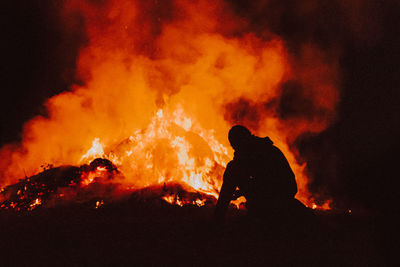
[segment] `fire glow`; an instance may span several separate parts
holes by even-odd
[[[84,18],[88,43],[81,51],[77,63],[77,74],[84,81],[84,85],[72,85],[71,90],[52,97],[45,103],[49,113],[49,118],[38,116],[25,124],[23,141],[19,147],[6,146],[1,149],[0,186],[12,184],[22,177],[38,173],[42,164],[65,165],[75,165],[87,164],[97,157],[109,159],[122,174],[118,181],[128,188],[138,189],[171,182],[181,184],[195,192],[217,197],[221,186],[224,168],[234,154],[227,140],[228,129],[235,123],[248,124],[254,133],[260,136],[268,135],[287,157],[296,175],[299,191],[296,197],[309,207],[318,208],[306,186],[309,180],[305,172],[306,163],[299,163],[297,151],[292,144],[299,135],[309,132],[318,134],[329,125],[338,99],[334,76],[336,65],[323,62],[324,54],[310,44],[305,45],[299,59],[292,59],[279,36],[271,34],[266,38],[262,38],[251,32],[235,33],[246,24],[232,13],[227,4],[221,1],[175,1],[168,7],[160,3],[146,4],[142,1],[123,1],[109,0],[98,4],[88,1],[66,1],[63,15],[68,27],[76,14]],[[277,114],[277,106],[267,107],[266,103],[273,103],[282,97],[282,84],[295,79],[309,90],[308,99],[328,115],[319,119],[309,118],[282,119]],[[87,186],[106,171],[102,166],[91,172],[82,174],[82,184]],[[257,112],[257,128],[252,117],[246,115],[247,110],[237,109],[244,100]],[[170,204],[184,205],[185,199],[169,195],[162,198]],[[189,203],[199,206],[204,205],[204,200],[198,199]],[[40,199],[36,199],[31,208],[41,205]],[[168,9],[168,15],[160,14],[163,8]],[[328,210],[330,201],[320,207]],[[239,206],[243,198],[234,204]],[[103,204],[98,202],[96,208]]]

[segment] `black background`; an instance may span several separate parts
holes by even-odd
[[[304,136],[298,140],[297,144],[302,154],[308,161],[308,169],[314,178],[310,189],[325,192],[338,200],[339,205],[349,207],[363,207],[373,211],[381,211],[397,209],[398,171],[398,159],[400,126],[398,116],[400,109],[399,98],[400,25],[399,20],[400,8],[396,1],[366,1],[355,20],[349,20],[347,15],[355,10],[343,8],[334,1],[313,1],[318,7],[314,16],[304,16],[298,12],[297,7],[301,1],[260,1],[260,6],[251,1],[229,1],[236,13],[249,21],[249,26],[256,32],[266,28],[283,37],[292,53],[296,53],[296,44],[310,40],[326,50],[335,48],[339,50],[341,100],[338,107],[338,117],[335,123],[324,132],[316,136]],[[62,5],[57,1],[42,1],[9,1],[1,4],[1,88],[0,117],[0,145],[20,141],[23,123],[38,114],[45,115],[44,101],[53,95],[68,89],[69,85],[76,81],[74,75],[76,57],[80,46],[84,45],[85,37],[82,31],[69,31],[64,28],[61,19],[58,15]],[[352,22],[358,24],[355,32]]]

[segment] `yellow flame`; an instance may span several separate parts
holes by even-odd
[[[100,138],[97,138],[96,136],[92,142],[92,147],[81,157],[81,161],[85,160],[86,159],[93,159],[98,157],[102,157],[104,154],[103,146],[100,142]]]

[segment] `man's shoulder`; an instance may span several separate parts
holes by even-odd
[[[236,159],[234,159],[229,162],[228,163],[226,168],[233,169],[238,168],[240,164],[240,160]]]
[[[275,155],[284,156],[283,152],[277,147],[274,145],[272,145],[271,148],[271,150]]]

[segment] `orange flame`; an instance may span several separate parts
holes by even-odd
[[[277,35],[265,40],[252,33],[234,34],[245,23],[237,18],[222,1],[175,1],[168,7],[171,18],[160,18],[158,4],[144,4],[139,2],[110,0],[100,4],[88,1],[68,1],[65,7],[65,16],[67,23],[74,19],[73,13],[83,15],[89,44],[81,50],[78,62],[78,73],[85,81],[85,85],[73,85],[71,91],[62,93],[49,99],[46,103],[50,118],[36,117],[25,125],[23,141],[18,149],[3,148],[0,155],[7,155],[0,165],[1,185],[9,184],[24,176],[24,172],[30,175],[38,172],[41,165],[48,163],[56,165],[71,164],[75,165],[89,162],[96,157],[104,157],[112,161],[121,171],[125,178],[121,181],[129,188],[137,188],[172,181],[189,185],[194,190],[217,197],[221,185],[224,168],[233,155],[227,139],[227,133],[233,122],[226,118],[227,105],[242,99],[250,99],[257,105],[281,98],[281,84],[295,78],[310,90],[306,95],[314,104],[325,110],[327,115],[318,120],[306,118],[283,120],[273,110],[259,109],[258,127],[253,129],[257,135],[268,135],[286,155],[295,173],[299,189],[297,198],[310,207],[314,201],[307,188],[308,178],[305,172],[306,163],[298,163],[298,152],[291,145],[298,136],[307,132],[319,132],[326,128],[332,118],[338,98],[335,73],[336,65],[323,61],[325,54],[310,44],[306,44],[296,59],[289,55],[282,41]],[[94,173],[85,178],[85,184],[91,183],[98,173]],[[146,13],[146,8],[155,11]],[[169,196],[165,200],[172,203]]]

